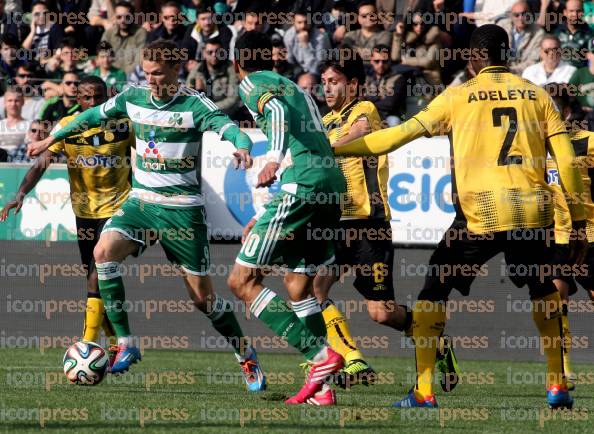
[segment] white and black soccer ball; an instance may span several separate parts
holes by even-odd
[[[70,382],[74,384],[85,385],[95,385],[100,383],[107,373],[109,364],[109,359],[105,350],[97,344],[92,342],[81,342],[79,341],[69,347],[64,355],[63,362],[64,372]]]

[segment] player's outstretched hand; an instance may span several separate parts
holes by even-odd
[[[255,224],[257,220],[253,218],[252,218],[243,229],[241,242],[244,243],[252,228]]]
[[[27,151],[27,156],[36,156],[40,154],[46,150],[52,144],[53,138],[50,134],[47,138],[40,141],[35,141],[28,144]]]
[[[588,242],[586,232],[586,220],[581,221],[573,222],[573,231],[575,235],[570,241],[569,245],[570,249],[570,262],[581,266],[584,262],[587,254],[588,248]]]
[[[234,159],[234,168],[237,169],[243,169],[243,170],[251,168],[253,164],[253,160],[248,150],[243,149],[239,149],[233,153]]]
[[[272,162],[272,161],[267,163],[261,171],[258,176],[258,182],[255,188],[264,187],[268,187],[272,185],[277,178],[276,173],[280,167],[280,163]]]
[[[23,198],[19,197],[18,197],[13,200],[7,203],[4,207],[0,212],[0,222],[4,222],[7,218],[9,214],[10,209],[15,209],[14,212],[15,216],[19,212],[23,204]]]

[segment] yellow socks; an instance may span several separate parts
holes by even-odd
[[[563,365],[564,360],[562,344],[563,332],[561,302],[559,294],[560,293],[556,292],[545,297],[533,300],[533,318],[541,337],[541,347],[546,355],[548,368],[546,389],[555,383],[566,387]]]
[[[335,305],[329,300],[322,304],[322,313],[327,331],[327,340],[330,346],[343,357],[348,364],[354,360],[359,359],[364,359],[363,355],[356,345],[350,333],[345,317]]]
[[[570,360],[569,354],[571,346],[571,333],[569,328],[568,315],[568,311],[567,306],[565,303],[562,307],[562,326],[564,347],[563,348],[563,359],[564,373],[571,373]]]
[[[83,338],[84,341],[98,342],[100,330],[103,322],[104,312],[104,306],[101,298],[89,297],[87,300],[84,323]]]
[[[445,327],[446,314],[444,303],[424,300],[418,300],[413,308],[413,337],[415,345],[416,360],[417,382],[416,388],[417,396],[424,398],[432,395],[432,382],[438,342],[439,338]]]

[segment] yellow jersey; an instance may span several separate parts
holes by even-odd
[[[546,141],[553,136],[566,133],[566,129],[552,100],[545,90],[518,76],[510,73],[506,67],[494,66],[482,69],[476,77],[461,85],[448,88],[414,117],[430,135],[449,134],[452,162],[452,191],[457,219],[466,220],[469,231],[481,234],[517,229],[547,227],[553,223],[553,210],[552,191],[546,181],[545,175],[547,152]]]
[[[584,186],[583,203],[586,214],[586,229],[587,239],[589,243],[594,242],[594,204],[592,198],[592,178],[594,175],[594,133],[586,130],[579,130],[574,132],[570,133],[571,140],[576,156],[576,166],[580,172]],[[550,157],[547,161],[547,181],[552,188],[554,193],[554,213],[555,235],[555,243],[560,244],[568,244],[572,228],[572,221],[565,195],[562,190],[556,163]]]
[[[131,176],[130,151],[135,142],[135,136],[130,121],[126,119],[111,123],[108,127],[93,128],[72,136],[54,144],[47,149],[56,154],[62,153],[66,156],[70,185],[70,192],[71,202],[74,213],[77,217],[95,219],[111,217],[126,199],[131,187]],[[71,121],[75,115],[62,118],[53,131],[57,131]]]
[[[390,210],[387,198],[387,185],[389,172],[388,157],[384,156],[352,157],[337,157],[337,162],[345,178],[347,187],[346,198],[342,205],[342,219],[354,219],[369,218],[390,220]],[[348,134],[351,126],[354,122],[363,117],[367,119],[372,131],[376,131],[382,128],[381,118],[374,104],[368,101],[361,101],[356,99],[345,105],[339,112],[331,112],[324,116],[323,122],[328,134],[328,138],[331,144]]]

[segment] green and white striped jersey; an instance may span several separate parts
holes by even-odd
[[[239,128],[214,103],[201,93],[180,84],[178,92],[168,101],[162,102],[154,98],[147,86],[132,86],[98,107],[102,119],[128,117],[132,122],[136,138],[136,158],[133,183],[130,197],[136,197],[144,201],[169,206],[195,206],[205,204],[201,192],[201,142],[203,132],[210,130],[217,132],[222,137],[226,130]],[[248,140],[243,147],[249,149],[252,143]]]
[[[281,164],[281,189],[306,199],[325,200],[316,193],[332,194],[338,199],[345,190],[345,180],[337,164],[317,107],[311,96],[305,92],[290,80],[272,71],[257,71],[247,75],[240,83],[240,97],[253,116],[257,125],[266,135],[268,139],[267,157]]]

